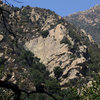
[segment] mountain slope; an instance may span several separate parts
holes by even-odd
[[[53,12],[49,12],[46,11],[48,10],[43,10],[41,15],[41,9],[37,8],[36,8],[31,9],[30,7],[31,19],[32,17],[31,21],[36,22],[36,21],[39,22],[40,28],[39,26],[40,30],[34,34],[37,34],[37,36],[34,35],[29,39],[25,41],[25,48],[33,52],[36,57],[40,58],[40,61],[47,66],[47,69],[51,72],[51,76],[53,75],[52,70],[53,72],[54,67],[59,66],[60,66],[63,71],[63,73],[61,79],[61,85],[63,85],[71,80],[76,79],[83,76],[80,72],[85,68],[87,67],[85,66],[83,67],[78,65],[78,64],[87,62],[88,60],[87,46],[78,38],[81,38],[83,36],[84,39],[86,36],[85,37],[81,31],[73,27],[71,30],[71,26],[72,27],[69,23],[65,22],[64,21],[63,19],[56,15],[55,16],[51,14]],[[48,16],[48,12],[50,17],[44,17],[47,16]],[[78,34],[82,35],[82,36],[78,36]],[[26,9],[25,7],[22,11]],[[86,55],[87,55],[87,57],[83,56]],[[45,15],[42,14],[46,13],[45,14]],[[20,17],[20,12],[19,15]],[[44,23],[43,21],[44,18]],[[42,21],[41,19],[42,17]]]
[[[65,21],[64,19],[57,15],[53,12],[52,11],[40,8],[34,8],[27,6],[28,7],[18,8],[10,7],[4,4],[5,5],[2,5],[6,10],[9,9],[10,13],[5,12],[4,15],[6,19],[6,28],[2,18],[2,16],[0,16],[0,22],[1,20],[0,27],[0,65],[2,66],[0,69],[0,74],[1,80],[6,80],[14,83],[18,85],[19,87],[29,91],[37,89],[41,89],[41,87],[42,87],[46,88],[44,89],[50,92],[56,96],[60,96],[59,94],[61,93],[61,88],[66,88],[70,85],[68,83],[75,85],[78,81],[82,80],[82,83],[80,85],[87,83],[91,80],[93,80],[93,77],[98,74],[100,70],[99,65],[100,65],[99,61],[100,57],[100,50],[96,44],[94,42],[90,41],[90,39],[86,33],[81,29],[77,28],[73,25]],[[60,68],[61,72],[59,77],[57,78],[55,74],[54,70],[56,67]],[[62,94],[61,98],[63,98]]]
[[[65,17],[66,20],[72,23],[78,27],[82,28],[83,29],[89,34],[90,34],[97,43],[100,43],[100,5],[98,5],[94,6],[94,7],[89,9],[89,10],[78,12],[74,14],[72,14],[68,16]]]
[[[75,79],[80,77],[83,76],[80,72],[80,70],[84,69],[84,67],[78,65],[78,64],[87,62],[88,61],[88,57],[83,56],[86,55],[88,56],[87,47],[80,39],[81,37],[85,38],[86,36],[83,35],[82,31],[79,30],[73,27],[68,23],[66,22],[60,17],[53,12],[52,12],[48,10],[37,8],[32,8],[27,6],[27,7],[20,9],[14,10],[16,11],[11,13],[13,14],[9,15],[12,19],[12,16],[17,16],[17,26],[13,20],[13,24],[10,19],[9,23],[12,25],[12,26],[18,38],[18,43],[26,48],[26,50],[31,50],[29,51],[33,52],[36,57],[40,58],[40,61],[47,66],[47,69],[51,72],[51,76],[53,75],[53,71],[54,67],[59,66],[60,66],[63,71],[62,77],[64,77],[65,78],[61,78],[61,84],[65,84],[66,83],[71,79]],[[9,36],[12,37],[14,40],[14,37],[13,36]],[[77,35],[80,34],[80,36]],[[78,77],[77,75],[78,73]]]

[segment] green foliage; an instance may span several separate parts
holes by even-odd
[[[60,89],[60,85],[57,80],[53,78],[49,78],[48,80],[45,80],[45,86],[48,91],[49,92],[53,94],[54,93],[58,93],[59,92],[61,88]]]
[[[75,100],[79,100],[80,98],[78,94],[77,88],[71,88],[68,90],[67,99],[69,100],[73,100],[71,99]]]
[[[23,29],[21,28],[20,27],[17,31],[21,34],[23,33]]]
[[[2,73],[4,68],[4,65],[0,65],[0,77]]]
[[[2,58],[0,58],[0,77],[2,73],[4,68],[4,59]]]
[[[44,77],[43,73],[42,73],[38,70],[32,70],[31,68],[31,77],[35,86],[40,86],[43,82],[44,84]]]
[[[82,92],[82,96],[83,100],[100,100],[100,75],[94,80],[96,81],[93,81],[91,85],[93,85],[89,87],[85,86],[84,87],[83,91]]]
[[[28,100],[33,100],[34,97],[34,100],[54,100],[52,99],[47,99],[50,98],[46,95],[41,94],[37,93],[38,94],[34,94],[30,96]]]
[[[43,38],[45,38],[49,35],[49,31],[47,30],[46,30],[41,33],[41,34]]]
[[[97,48],[99,47],[95,44],[87,46],[89,47],[88,50],[89,55],[91,59],[91,61],[88,65],[89,67],[89,69],[90,73],[89,71],[90,75],[94,70],[95,73],[99,73],[100,71],[100,48]]]
[[[58,81],[59,77],[61,77],[61,76],[63,72],[63,71],[60,66],[56,66],[58,67],[55,67],[53,71],[54,71],[55,76],[57,79]]]
[[[29,51],[24,50],[20,53],[22,54],[17,58],[17,62],[19,62],[24,65],[27,66],[33,67],[32,66],[32,64],[39,62],[39,59],[33,56],[35,55]]]
[[[6,89],[0,88],[0,100],[12,100],[14,99],[9,99],[9,96],[14,94],[11,92],[13,91]]]
[[[63,37],[63,38],[60,42],[61,45],[62,43],[71,45],[70,41],[65,37]]]
[[[48,78],[49,74],[49,73],[48,69],[47,71],[45,65],[41,64],[43,63],[38,62],[37,63],[33,63],[32,65],[32,69],[38,70],[39,71],[44,74],[45,79]]]
[[[4,64],[4,59],[2,58],[0,58],[0,65]]]
[[[74,88],[70,87],[67,89],[65,89],[60,92],[61,97],[63,97],[63,100],[80,100],[80,96],[78,94],[77,88],[73,87]]]
[[[44,83],[44,79],[47,79],[49,77],[49,73],[46,69],[45,65],[44,65],[41,63],[40,63],[38,58],[34,57],[34,54],[29,51],[22,50],[24,51],[21,52],[21,56],[17,59],[17,62],[19,62],[25,66],[29,66],[30,67],[30,71],[31,79],[35,85],[41,85],[39,84]]]
[[[20,10],[18,7],[14,7],[14,11],[16,12]]]
[[[81,36],[76,32],[78,31],[74,30],[70,25],[69,28],[70,26],[69,31],[69,36],[73,38],[71,39],[74,39],[76,43],[79,42],[80,42],[81,38]]]

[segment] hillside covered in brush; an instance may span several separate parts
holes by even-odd
[[[91,41],[87,34],[82,30],[67,22],[60,16],[49,10],[44,9],[35,7],[36,8],[28,7],[30,6],[19,8],[15,7],[11,7],[5,4],[1,4],[0,7],[5,10],[1,13],[0,18],[0,79],[1,81],[10,82],[17,85],[19,88],[28,91],[37,91],[37,94],[28,95],[28,97],[25,93],[21,93],[21,100],[77,100],[87,100],[87,98],[91,98],[90,94],[94,94],[92,98],[96,95],[97,100],[99,100],[100,96],[99,94],[100,90],[97,89],[96,92],[92,91],[94,93],[91,93],[91,90],[88,94],[88,89],[90,90],[90,88],[86,87],[84,91],[81,91],[85,85],[89,84],[90,82],[92,85],[92,81],[95,80],[96,88],[99,88],[99,81],[98,77],[100,72],[100,48],[99,50],[98,45]],[[10,97],[10,100],[16,100],[13,96],[14,93],[10,90],[8,89],[0,88],[0,96],[1,100],[8,100]],[[85,96],[85,92],[87,92],[87,96]],[[47,94],[41,94],[42,92]],[[55,97],[56,99],[52,98]],[[94,87],[91,88],[94,89]],[[51,96],[52,93],[53,96]]]

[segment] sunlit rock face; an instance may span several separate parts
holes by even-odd
[[[83,76],[80,72],[80,70],[82,70],[84,66],[79,66],[78,64],[86,62],[88,60],[82,55],[85,53],[87,53],[87,47],[84,45],[80,45],[79,43],[75,43],[74,39],[73,38],[69,36],[69,32],[66,27],[62,24],[57,24],[55,27],[55,28],[49,30],[49,34],[44,39],[40,34],[40,36],[25,42],[25,47],[28,51],[29,50],[34,53],[36,57],[40,58],[40,61],[47,66],[47,69],[51,72],[51,76],[54,76],[53,71],[54,67],[59,66],[62,68],[63,72],[62,76],[60,77],[61,81],[60,84],[63,85],[73,79],[78,79],[78,78]],[[77,45],[78,50],[74,51],[77,53],[73,53],[70,48],[74,48],[75,45]],[[70,42],[69,43],[65,42],[66,43],[62,42],[62,43],[60,42],[64,40],[65,39]]]

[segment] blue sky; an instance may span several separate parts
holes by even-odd
[[[15,6],[21,7],[22,5],[27,6],[25,5],[29,5],[33,7],[37,7],[49,9],[55,12],[59,15],[62,16],[66,16],[73,13],[80,11],[86,10],[90,8],[91,7],[95,6],[96,4],[100,5],[100,0],[20,0],[24,2],[22,3],[11,2],[13,1],[11,0],[7,0],[10,2]]]

